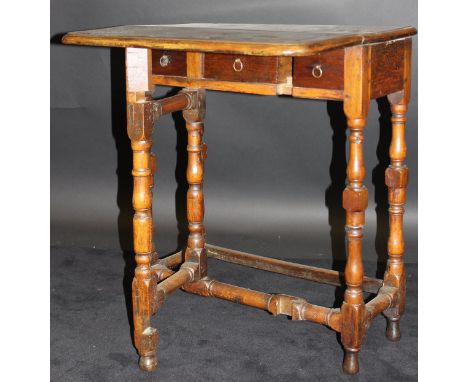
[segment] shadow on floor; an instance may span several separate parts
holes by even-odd
[[[133,247],[133,232],[132,223],[133,209],[132,205],[133,179],[131,174],[132,166],[132,152],[126,128],[126,91],[125,68],[125,49],[111,48],[111,102],[112,124],[112,133],[115,143],[117,155],[117,167],[116,171],[117,179],[117,192],[116,201],[119,211],[117,222],[117,227],[120,247],[125,264],[123,274],[122,286],[124,291],[128,322],[131,336],[133,342],[133,321],[132,298],[132,283],[135,266]]]

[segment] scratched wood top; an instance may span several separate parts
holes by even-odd
[[[307,56],[321,51],[348,46],[391,40],[410,36],[416,34],[416,29],[412,27],[347,26],[339,25],[293,25],[255,24],[173,24],[171,25],[131,25],[67,33],[62,39],[63,43],[69,44],[117,47],[138,47],[160,49],[242,54],[268,56]]]

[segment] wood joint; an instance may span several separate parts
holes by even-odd
[[[175,273],[176,272],[172,270],[166,266],[162,263],[159,262],[153,265],[152,264],[151,271],[152,277],[154,277],[155,278],[157,282],[159,282],[165,279]]]
[[[170,269],[174,268],[179,265],[183,262],[183,255],[182,251],[179,251],[175,253],[158,260],[158,264],[160,264]]]
[[[398,288],[390,285],[384,284],[380,289],[376,297],[375,297],[365,305],[367,314],[366,321],[366,327],[369,327],[372,320],[374,318],[380,313],[381,313],[395,305],[398,298]]]
[[[166,268],[165,274],[169,276],[165,280],[158,284],[154,283],[155,285],[152,302],[152,314],[155,314],[159,308],[164,302],[167,295],[180,288],[184,285],[193,281],[195,277],[195,273],[198,268],[198,263],[190,262],[184,262],[178,271],[176,273]],[[159,270],[163,269],[164,265],[159,267],[155,266],[151,268],[155,270],[155,274]]]
[[[301,313],[300,304],[305,303],[306,300],[294,296],[283,294],[275,294],[268,300],[268,311],[274,316],[281,314],[291,316],[293,320],[304,320],[303,316]]]
[[[368,202],[368,192],[367,188],[363,186],[363,187],[359,189],[355,189],[348,187],[345,188],[343,192],[343,208],[350,212],[359,212],[363,211],[367,208]]]
[[[200,92],[196,91],[183,91],[173,96],[157,100],[152,99],[148,94],[144,101],[130,102],[127,106],[127,124],[128,134],[131,140],[150,140],[155,122],[162,116],[171,113],[184,110],[188,108],[192,109],[199,105],[204,104],[201,98],[198,94]]]
[[[148,327],[142,331],[140,347],[139,352],[140,352],[142,356],[148,355],[154,353],[157,346],[159,342],[159,335],[158,330],[152,327]]]
[[[212,245],[206,244],[207,253],[209,257],[223,261],[244,266],[285,275],[292,277],[300,278],[320,283],[337,286],[342,286],[344,277],[343,273],[333,270],[320,268],[286,261],[247,253]],[[362,286],[364,291],[371,293],[377,293],[382,284],[382,280],[364,276]],[[167,261],[173,261],[170,256]],[[159,262],[167,260],[163,259]]]
[[[388,187],[393,189],[396,188],[406,188],[408,181],[408,169],[406,166],[398,167],[393,167],[391,166],[386,169],[385,174],[385,183]]]
[[[187,123],[194,124],[203,122],[205,116],[206,104],[205,100],[206,98],[206,93],[205,89],[193,89],[187,88],[178,93],[186,96],[189,102],[183,113],[184,118]]]
[[[129,138],[133,141],[142,141],[151,140],[152,133],[155,120],[154,115],[152,102],[148,101],[144,101],[142,102],[132,102],[127,105],[127,131]]]

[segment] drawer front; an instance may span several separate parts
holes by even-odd
[[[293,65],[293,86],[309,88],[327,89],[334,90],[343,90],[344,74],[344,50],[342,49],[330,51],[319,53],[313,56],[301,57],[295,57]]]
[[[206,53],[204,63],[204,78],[209,79],[225,81],[237,81],[256,83],[277,83],[278,63],[278,57],[245,56],[241,55],[221,54],[216,54]]]
[[[181,76],[186,77],[187,73],[186,52],[157,50],[152,50],[152,73],[156,75],[160,75]]]

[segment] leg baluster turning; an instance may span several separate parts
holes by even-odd
[[[404,134],[405,129],[407,105],[401,101],[395,103],[395,98],[390,96],[389,99],[391,104],[392,116],[392,139],[390,147],[390,156],[391,162],[386,172],[386,184],[388,188],[390,229],[388,244],[388,254],[387,269],[384,278],[385,283],[397,287],[399,291],[395,303],[388,309],[384,313],[387,319],[387,327],[386,334],[387,338],[393,341],[397,341],[401,338],[399,322],[405,308],[405,296],[406,276],[402,257],[404,253],[403,224],[404,205],[406,200],[406,190],[408,178],[408,168],[404,163],[406,156],[406,146]]]
[[[349,140],[350,152],[347,170],[348,184],[343,193],[343,206],[346,212],[347,261],[344,275],[347,287],[341,309],[342,315],[342,325],[341,340],[345,350],[345,356],[342,369],[349,374],[356,374],[359,370],[358,355],[365,332],[364,318],[365,308],[362,291],[363,274],[362,253],[362,230],[364,225],[365,215],[368,199],[368,190],[363,184],[365,173],[362,150],[363,130],[366,119],[348,119],[348,126],[350,130]]]
[[[155,309],[153,299],[156,288],[156,281],[151,274],[151,266],[156,257],[153,244],[152,195],[153,173],[155,169],[155,159],[151,154],[152,117],[147,113],[151,113],[147,102],[136,102],[128,105],[128,131],[133,152],[133,167],[132,174],[134,179],[133,206],[135,211],[133,222],[134,247],[136,264],[135,274],[132,286],[133,290],[133,308],[134,342],[140,356],[139,364],[142,369],[148,371],[154,370],[157,366],[156,349],[158,341],[158,331],[151,326],[151,317]]]
[[[184,117],[188,134],[188,158],[187,177],[189,188],[187,194],[187,214],[189,234],[185,256],[185,261],[197,262],[199,266],[196,272],[195,280],[205,277],[207,273],[207,255],[205,246],[204,209],[203,180],[204,172],[204,162],[206,155],[206,145],[202,142],[204,126],[203,122],[205,111],[205,92],[203,89],[193,90],[182,90],[191,98],[191,104],[188,109],[183,112]]]

